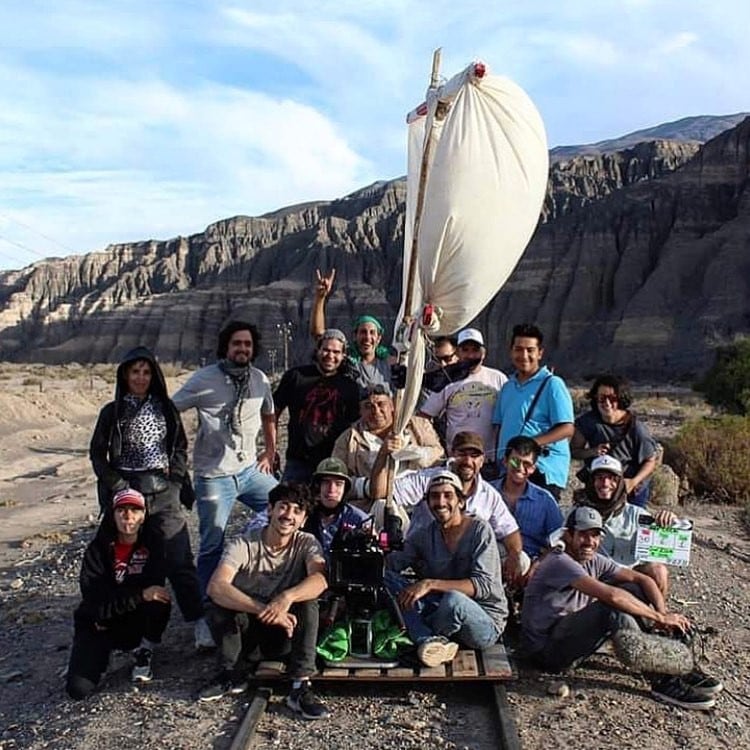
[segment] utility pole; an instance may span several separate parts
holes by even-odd
[[[268,353],[271,365],[271,370],[273,375],[276,376],[276,363],[277,353],[276,349],[271,349]]]
[[[291,321],[287,321],[276,326],[280,340],[281,338],[283,349],[283,355],[284,373],[289,369],[289,344],[293,337],[293,330],[294,326]]]

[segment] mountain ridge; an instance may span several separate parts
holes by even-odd
[[[292,362],[306,361],[311,349],[306,332],[314,268],[337,268],[337,287],[328,305],[328,323],[347,329],[355,312],[366,309],[392,323],[400,298],[405,180],[377,181],[337,200],[302,203],[256,217],[238,216],[212,223],[204,232],[158,241],[112,244],[104,251],[33,264],[19,271],[0,272],[0,355],[8,359],[55,362],[115,360],[127,347],[140,343],[153,347],[162,359],[195,363],[212,356],[217,328],[231,315],[243,315],[260,322],[268,346],[280,350],[277,325],[293,323]],[[750,329],[744,307],[701,288],[688,312],[702,326],[699,341],[690,343],[685,324],[669,314],[682,292],[661,275],[660,265],[674,266],[675,230],[684,243],[688,224],[692,275],[701,278],[699,262],[708,270],[722,252],[706,252],[706,239],[725,231],[724,245],[739,245],[732,222],[746,223],[747,121],[704,145],[658,140],[606,154],[586,154],[554,162],[539,228],[508,283],[478,319],[488,338],[491,363],[502,364],[509,328],[520,320],[536,320],[548,334],[548,349],[557,365],[577,374],[606,366],[634,374],[657,373],[667,365],[686,375],[706,367],[713,342]],[[747,275],[740,252],[727,254],[736,293],[740,295]],[[656,335],[642,324],[649,312],[675,333]],[[680,348],[665,358],[656,353],[659,346]],[[680,283],[690,289],[691,280],[679,273]],[[592,355],[591,341],[601,344]]]

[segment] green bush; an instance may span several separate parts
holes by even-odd
[[[742,339],[731,345],[717,350],[715,363],[703,379],[694,386],[695,390],[703,393],[708,403],[734,414],[746,415],[750,414],[750,339]]]
[[[679,475],[688,481],[696,495],[721,502],[738,503],[750,503],[750,452],[746,449],[750,442],[750,418],[738,416],[723,416],[716,418],[706,418],[687,422],[670,442],[665,452],[665,459]]]

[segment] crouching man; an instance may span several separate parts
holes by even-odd
[[[135,490],[125,489],[115,494],[112,502],[113,512],[105,515],[94,539],[86,549],[80,574],[80,586],[83,600],[74,613],[74,640],[68,668],[66,689],[69,696],[75,699],[83,699],[93,692],[108,664],[110,653],[114,650],[132,650],[134,661],[131,676],[134,683],[149,682],[153,677],[151,663],[153,649],[160,641],[170,616],[170,594],[165,588],[166,563],[161,538],[144,527],[146,504],[144,496]]]
[[[667,611],[663,597],[655,581],[642,573],[620,566],[598,553],[604,526],[600,513],[591,507],[578,507],[568,515],[562,540],[566,546],[564,552],[558,547],[542,560],[526,589],[522,615],[522,646],[527,656],[541,668],[555,672],[574,667],[594,653],[610,637],[617,656],[625,665],[643,673],[651,682],[651,695],[658,700],[688,709],[706,709],[714,706],[716,694],[722,689],[721,683],[696,669],[689,648],[681,641],[643,632],[646,626],[669,634],[686,635],[692,626],[685,616]]]
[[[417,656],[424,666],[433,667],[453,659],[460,645],[483,650],[495,643],[503,632],[507,618],[507,604],[503,588],[498,549],[492,529],[485,520],[465,514],[466,499],[461,480],[450,471],[442,470],[430,478],[427,493],[427,504],[433,519],[431,523],[419,527],[407,537],[403,551],[389,553],[387,560],[386,586],[397,597],[410,636],[417,646]],[[417,572],[418,580],[413,582],[398,574],[409,566]]]
[[[214,680],[200,692],[200,701],[216,700],[229,693],[241,693],[246,687],[244,671],[257,648],[265,658],[288,656],[288,674],[293,682],[286,704],[305,719],[320,719],[329,716],[326,707],[313,693],[309,679],[315,672],[315,658],[318,629],[318,597],[327,587],[325,563],[320,545],[312,535],[301,531],[311,507],[309,491],[305,485],[281,483],[269,492],[268,523],[265,527],[252,530],[230,542],[209,582],[207,590],[212,603],[207,612],[207,618],[212,635],[219,648],[222,669]]]

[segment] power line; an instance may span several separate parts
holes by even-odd
[[[34,227],[4,213],[0,212],[0,217],[10,221],[31,231],[43,238],[53,243],[70,254],[75,254],[76,251],[52,237],[40,231]]]

